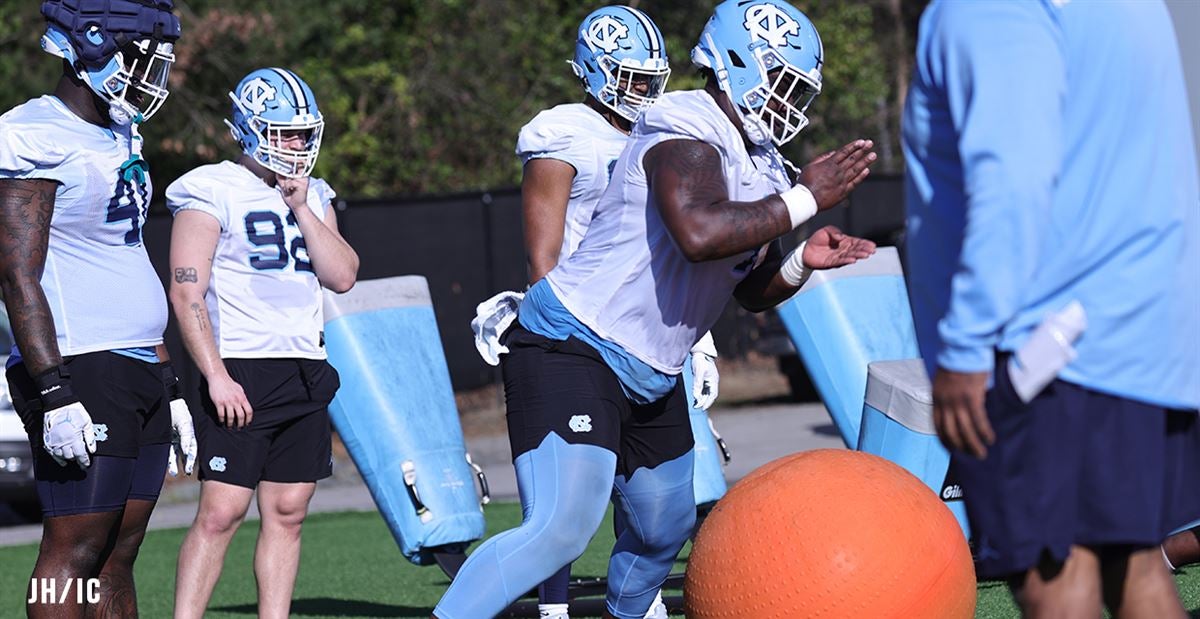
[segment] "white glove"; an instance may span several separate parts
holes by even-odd
[[[173,477],[178,475],[177,453],[182,453],[185,457],[184,473],[189,476],[193,473],[194,465],[197,455],[197,446],[191,414],[185,400],[181,398],[177,398],[170,401],[170,406],[172,429],[172,444],[169,451],[168,472]],[[178,445],[179,452],[175,451]]]
[[[500,338],[517,318],[519,308],[525,293],[506,291],[497,294],[478,305],[476,318],[470,322],[475,338],[476,347],[482,358],[490,365],[495,366],[499,364],[499,355],[509,352],[508,348],[500,343]]]
[[[695,408],[706,411],[717,399],[719,388],[719,374],[716,364],[716,350],[710,333],[706,333],[691,350],[691,358],[693,378],[692,394]]]
[[[96,442],[93,424],[89,414],[81,402],[75,402],[44,413],[43,442],[44,448],[59,465],[65,467],[69,461],[74,460],[83,470],[91,465],[90,454],[96,452]]]

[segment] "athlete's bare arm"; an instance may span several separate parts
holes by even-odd
[[[721,157],[713,146],[697,140],[676,139],[664,141],[651,148],[645,155],[643,161],[647,177],[648,187],[667,229],[687,259],[694,262],[725,258],[754,250],[789,231],[791,227],[787,206],[776,194],[751,202],[737,202],[729,200]]]
[[[62,363],[53,318],[40,281],[47,255],[51,218],[54,206],[57,183],[49,180],[0,179],[0,287],[16,341],[29,373],[35,376]]]
[[[315,273],[322,286],[338,293],[348,292],[355,285],[360,257],[338,232],[335,209],[332,204],[327,204],[323,222],[307,205],[309,178],[291,178],[279,177],[277,181],[286,203],[293,213],[302,234],[307,252]]]
[[[566,162],[554,159],[532,159],[525,164],[522,181],[522,208],[530,285],[537,282],[556,266],[562,246],[568,204],[572,183],[576,174],[575,168]]]
[[[253,412],[241,386],[230,377],[221,357],[210,320],[205,297],[208,291],[214,255],[220,232],[220,225],[213,216],[199,211],[183,210],[175,215],[172,230],[170,252],[171,277],[169,298],[186,348],[208,383],[209,395],[217,409],[220,420],[230,427],[243,427],[250,422]]]
[[[678,139],[665,141],[649,149],[643,160],[649,186],[666,227],[687,258],[693,262],[720,259],[756,249],[790,231],[793,227],[787,206],[779,196],[774,194],[752,202],[729,201],[723,165],[719,154],[713,146],[697,140]],[[800,181],[811,191],[820,211],[831,208],[842,201],[868,174],[875,157],[870,140],[856,140],[835,151],[823,155],[805,167]]]

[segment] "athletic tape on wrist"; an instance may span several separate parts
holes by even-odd
[[[810,190],[803,185],[798,184],[779,194],[788,209],[792,229],[797,228],[815,215],[818,210],[817,204]]]
[[[803,264],[803,254],[807,241],[803,242],[785,258],[780,268],[780,274],[786,283],[792,286],[798,287],[802,285],[811,274],[812,270]]]

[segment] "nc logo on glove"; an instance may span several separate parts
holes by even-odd
[[[571,430],[577,433],[588,432],[592,431],[591,419],[589,415],[573,415],[568,424]]]

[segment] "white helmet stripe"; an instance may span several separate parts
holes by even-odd
[[[282,79],[286,82],[293,92],[297,107],[297,115],[305,115],[310,113],[308,100],[298,79],[289,71],[284,69],[272,68],[272,70],[282,77]]]
[[[652,58],[662,58],[662,43],[659,39],[657,31],[652,23],[646,15],[639,10],[629,7],[620,7],[625,9],[635,16],[639,21],[647,33],[649,41],[649,52]]]

